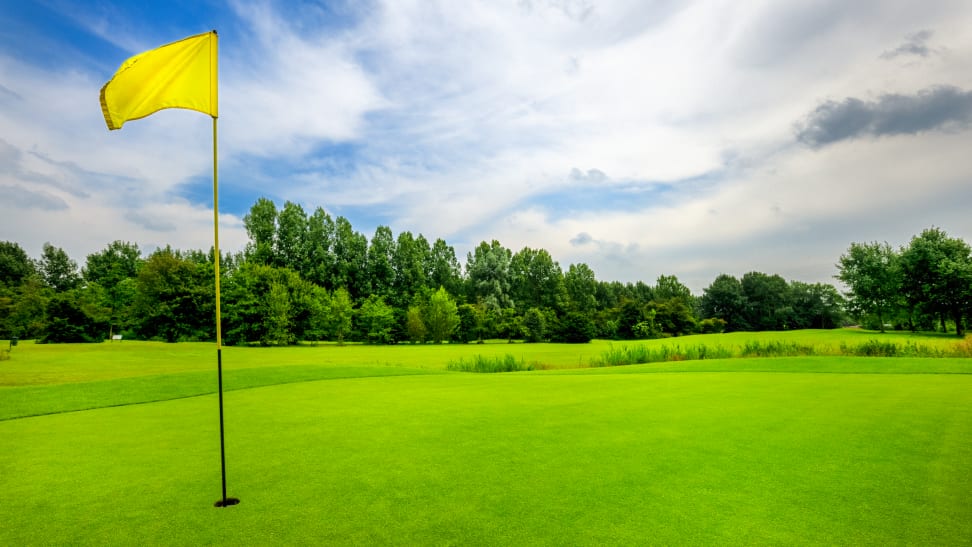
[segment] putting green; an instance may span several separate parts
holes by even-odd
[[[220,490],[216,396],[212,395],[1,421],[0,544],[349,544],[754,544],[968,544],[972,527],[972,374],[922,374],[920,364],[968,370],[966,361],[942,359],[913,360],[911,370],[875,374],[873,358],[789,358],[707,363],[720,371],[685,368],[667,373],[654,364],[610,369],[481,375],[459,373],[325,379],[228,391],[225,396],[229,493],[243,502],[226,510],[211,507]],[[832,359],[830,370],[821,371],[820,359]]]

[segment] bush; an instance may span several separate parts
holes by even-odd
[[[700,331],[704,334],[708,334],[723,333],[727,327],[727,323],[724,319],[718,318],[709,318],[701,321],[699,324]]]
[[[595,331],[593,322],[588,315],[578,312],[569,312],[560,322],[559,327],[552,337],[552,342],[567,343],[588,343],[593,339]]]
[[[47,312],[49,320],[38,343],[88,343],[104,341],[105,335],[110,328],[106,319],[95,317],[73,293],[65,293],[54,297],[48,304]]]
[[[547,328],[545,315],[540,310],[534,307],[529,309],[524,315],[521,326],[526,342],[541,342],[545,339]]]

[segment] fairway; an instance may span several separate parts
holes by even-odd
[[[228,493],[243,500],[236,508],[213,509],[219,494],[219,452],[215,394],[1,420],[0,544],[433,544],[968,544],[972,535],[972,370],[968,359],[799,357],[654,364],[609,368],[490,374],[446,373],[402,366],[350,365],[329,377],[314,377],[309,364],[263,363],[277,385],[240,386],[226,393]],[[112,373],[104,393],[141,389],[131,399],[165,398],[146,384],[126,384],[131,375]],[[5,411],[13,389],[69,389],[71,383],[0,388]]]

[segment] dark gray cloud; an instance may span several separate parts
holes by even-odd
[[[927,57],[931,52],[926,43],[933,34],[931,30],[922,30],[906,36],[906,42],[891,50],[886,51],[879,56],[884,59],[891,59],[902,56],[909,56],[913,55],[921,57]]]
[[[967,127],[972,120],[972,92],[949,86],[938,86],[923,90],[914,95],[885,94],[874,101],[865,101],[855,98],[848,98],[840,102],[828,101],[817,107],[797,129],[797,140],[813,147],[819,147],[843,140],[867,136],[874,137],[889,135],[914,134],[936,130],[951,130]]]
[[[6,200],[20,208],[53,211],[68,209],[68,205],[64,200],[59,197],[46,192],[40,191],[30,190],[19,185],[0,185],[0,199]]]
[[[571,245],[576,246],[581,246],[592,242],[593,240],[592,236],[586,232],[580,232],[575,237],[570,240]]]

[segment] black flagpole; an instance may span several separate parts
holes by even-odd
[[[216,332],[219,410],[221,468],[222,490],[222,498],[215,503],[215,507],[225,507],[238,504],[240,500],[236,498],[227,498],[224,427],[221,345],[220,287],[220,254],[218,240],[218,199],[217,164],[217,118],[213,116],[213,124],[214,208],[214,259],[215,281],[216,311]]]

